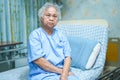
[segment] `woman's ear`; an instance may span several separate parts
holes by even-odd
[[[41,22],[43,18],[41,16],[40,20]]]
[[[39,19],[41,23],[43,21],[43,17],[42,17]]]

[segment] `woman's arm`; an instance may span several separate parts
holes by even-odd
[[[42,58],[42,57],[38,59],[33,62],[38,65],[42,68],[47,71],[52,72],[59,74],[63,73],[62,72],[62,69],[57,67],[53,65],[48,61],[44,58]]]
[[[64,63],[64,64],[62,72],[60,79],[61,80],[68,80],[68,75],[72,75],[71,71],[70,73],[69,71],[71,63],[71,58],[70,57],[66,57]]]

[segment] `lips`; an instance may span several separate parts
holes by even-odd
[[[49,22],[48,24],[50,25],[54,25],[54,23]]]
[[[54,25],[54,23],[48,23],[49,28],[50,27],[53,27]]]

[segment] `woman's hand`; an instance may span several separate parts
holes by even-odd
[[[60,78],[60,80],[68,80],[68,76],[61,75]]]
[[[69,76],[71,76],[75,74],[73,72],[69,72]]]
[[[60,80],[68,80],[68,77],[69,76],[71,76],[75,74],[72,72],[70,72],[69,71],[68,76],[64,76],[66,75],[61,75],[60,78]]]

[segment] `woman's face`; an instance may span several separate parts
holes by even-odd
[[[57,10],[53,7],[50,7],[46,9],[42,18],[41,17],[42,24],[43,22],[43,27],[47,28],[48,29],[53,29],[53,27],[57,24],[58,18],[58,14]]]

